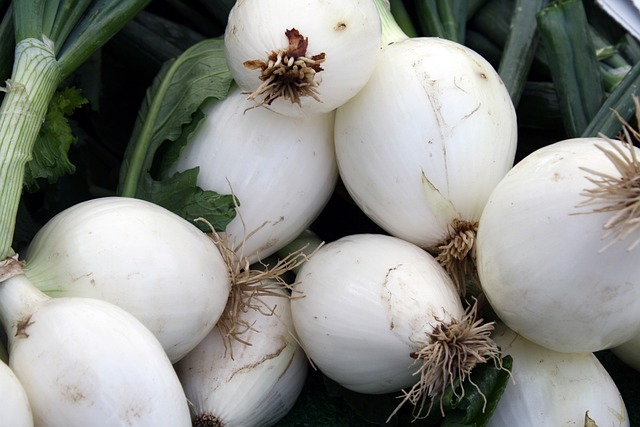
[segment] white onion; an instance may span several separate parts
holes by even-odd
[[[640,266],[638,250],[631,248],[640,236],[637,227],[625,238],[604,228],[622,206],[630,206],[621,190],[612,191],[597,203],[585,205],[590,199],[582,193],[599,187],[587,178],[601,179],[585,168],[618,178],[623,176],[610,159],[596,145],[615,153],[616,146],[629,158],[631,151],[618,141],[608,142],[599,138],[576,138],[553,143],[534,152],[517,164],[495,188],[481,217],[476,244],[477,267],[482,287],[491,305],[501,319],[512,329],[537,344],[562,352],[592,352],[616,346],[638,335],[640,328]],[[592,208],[600,208],[618,203],[613,211],[592,212]],[[628,173],[637,178],[639,168],[637,164]],[[619,162],[622,168],[629,160]]]
[[[350,194],[367,215],[389,233],[426,248],[434,247],[445,240],[454,220],[477,221],[492,189],[513,164],[516,145],[516,119],[513,105],[501,80],[489,63],[474,51],[448,40],[433,38],[411,38],[385,46],[371,79],[359,94],[336,111],[336,150],[340,174]]]
[[[537,426],[585,426],[585,418],[586,414],[599,426],[625,427],[630,425],[627,410],[616,384],[593,353],[560,353],[535,344],[500,324],[494,330],[493,337],[505,355],[509,354],[513,357],[512,378],[509,382],[487,426],[492,427]]]
[[[262,61],[266,66],[272,53],[274,62],[278,53],[287,51],[290,45],[286,31],[296,29],[302,38],[307,39],[308,45],[304,51],[287,52],[286,57],[295,61],[302,57],[324,56],[317,64],[321,69],[306,75],[312,78],[305,80],[304,90],[311,88],[317,93],[302,94],[298,99],[288,99],[284,96],[277,97],[269,104],[264,104],[266,94],[261,94],[246,107],[264,105],[272,110],[289,116],[302,116],[330,112],[356,94],[367,81],[375,66],[381,44],[381,23],[373,0],[308,0],[304,1],[274,0],[268,2],[257,0],[238,0],[230,12],[224,37],[225,53],[233,77],[243,91],[253,93],[262,85],[261,70],[245,66],[246,61]],[[292,87],[292,92],[299,93],[301,87]]]
[[[202,188],[224,194],[232,193],[239,199],[238,216],[223,230],[217,230],[235,247],[239,247],[238,253],[253,263],[272,254],[293,239],[316,219],[330,198],[338,176],[333,141],[334,114],[330,113],[297,119],[286,117],[263,108],[247,110],[251,103],[236,89],[223,101],[210,103],[203,108],[208,117],[200,126],[181,153],[174,169],[180,171],[199,166],[198,185]]]
[[[611,348],[612,353],[617,357],[623,362],[634,369],[640,372],[640,334],[630,340],[623,343],[615,347]]]
[[[384,46],[374,72],[364,89],[336,111],[335,142],[339,173],[351,197],[367,216],[388,233],[439,254],[439,259],[461,286],[460,271],[466,271],[478,221],[485,203],[495,185],[513,165],[517,140],[517,126],[515,110],[508,93],[498,74],[484,58],[466,46],[444,39],[424,37],[408,38],[401,33]]]
[[[25,390],[20,381],[6,363],[0,361],[0,412],[2,415],[3,425],[14,427],[32,427],[34,424],[30,404]]]
[[[441,350],[452,350],[448,354],[463,365],[465,358],[463,352],[467,350],[465,339],[456,334],[457,343],[462,350],[457,354],[445,341],[434,338],[446,329],[452,333],[464,322],[465,312],[452,280],[430,254],[413,244],[392,236],[373,234],[357,234],[340,238],[321,247],[302,266],[298,272],[296,289],[304,296],[291,301],[294,325],[302,346],[314,364],[328,377],[350,390],[361,393],[375,394],[396,392],[406,387],[411,387],[410,396],[423,387],[431,386],[422,383],[423,377],[414,374],[420,370],[424,350],[430,345],[442,345]],[[425,361],[422,367],[440,372],[448,370],[439,364],[430,365]],[[480,334],[473,331],[467,335],[481,342]],[[448,386],[451,378],[443,378],[444,387]],[[442,390],[436,390],[428,396],[436,397]],[[483,346],[476,354],[485,355]],[[457,372],[459,376],[462,380],[465,373]]]
[[[289,298],[282,296],[265,296],[254,302],[253,306],[241,314],[241,321],[253,326],[239,337],[251,345],[234,340],[226,341],[217,327],[192,351],[175,366],[190,404],[194,425],[218,425],[238,427],[271,426],[285,416],[293,406],[304,384],[308,367],[306,356],[293,335]]]
[[[127,425],[140,427],[154,425],[191,426],[186,397],[171,363],[156,337],[134,317],[120,307],[99,299],[76,297],[50,298],[33,286],[25,275],[19,274],[0,283],[0,319],[8,337],[9,364],[27,392],[35,426],[70,427]]]
[[[27,252],[25,273],[36,286],[51,296],[79,296],[103,299],[119,306],[130,312],[154,333],[173,362],[178,360],[194,347],[215,325],[225,307],[231,284],[227,266],[215,244],[195,226],[164,208],[143,200],[119,197],[106,197],[77,204],[58,214],[42,227],[32,241]]]

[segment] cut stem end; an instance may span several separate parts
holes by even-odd
[[[436,259],[445,269],[449,274],[454,282],[461,296],[466,295],[466,282],[467,278],[471,278],[474,283],[479,283],[475,266],[475,261],[473,253],[478,227],[478,222],[470,222],[457,219],[451,224],[449,235],[442,243],[437,246],[437,251]]]
[[[248,99],[253,100],[261,96],[264,98],[255,106],[271,105],[273,101],[281,97],[288,100],[293,104],[301,105],[301,98],[307,96],[313,97],[316,101],[321,102],[318,90],[319,83],[316,79],[316,74],[324,69],[320,66],[325,60],[325,52],[307,57],[308,38],[302,36],[296,28],[284,31],[289,43],[287,50],[272,51],[269,55],[266,62],[260,59],[245,61],[244,66],[252,70],[261,69],[260,79],[262,83],[255,91],[249,94]]]
[[[195,417],[194,418],[192,423],[193,427],[224,427],[221,421],[220,421],[214,416],[208,413],[204,413]]]

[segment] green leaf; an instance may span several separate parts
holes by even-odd
[[[149,89],[142,105],[123,161],[118,192],[121,196],[141,198],[163,206],[191,221],[199,217],[205,218],[218,230],[223,230],[234,217],[237,201],[230,196],[222,196],[212,191],[206,191],[196,187],[197,169],[167,177],[162,174],[171,164],[202,116],[199,108],[205,100],[212,99],[222,100],[226,97],[233,82],[224,54],[222,38],[204,40],[192,46],[176,58],[165,63]]]
[[[216,230],[223,230],[226,226],[235,216],[235,206],[233,197],[229,195],[221,195],[212,191],[205,191],[195,185],[199,169],[191,169],[184,172],[175,174],[169,179],[161,181],[154,180],[148,175],[144,177],[145,186],[152,196],[151,201],[170,210],[178,215],[191,221],[204,217]],[[195,224],[204,232],[211,231],[208,224],[196,220]]]
[[[576,137],[582,134],[601,106],[605,98],[604,86],[589,25],[583,3],[578,0],[555,0],[536,14],[536,19],[540,33],[543,49],[547,56],[553,82],[557,93],[565,130],[568,137]]]
[[[42,35],[43,17],[45,6],[45,0],[13,0],[12,3],[14,17],[15,33],[15,37],[16,43],[27,38],[38,38]]]
[[[60,24],[56,22],[53,30],[58,37],[64,38],[64,42],[60,49],[58,56],[58,61],[62,76],[66,77],[74,71],[102,46],[129,21],[148,4],[151,0],[93,0],[89,5],[82,2],[71,2],[74,10],[59,14],[56,18],[61,20]],[[82,14],[76,13],[76,8],[82,8]],[[67,17],[74,25],[64,22]],[[58,40],[58,44],[62,44],[62,40]]]
[[[127,63],[136,69],[140,73],[147,74],[151,77],[155,76],[166,61],[178,56],[187,49],[205,38],[187,26],[169,20],[153,13],[143,10],[132,20],[127,23],[113,38],[110,42],[110,46],[117,50]]]
[[[61,176],[75,172],[75,168],[67,156],[70,147],[76,141],[67,118],[72,114],[75,109],[85,104],[87,100],[81,95],[81,91],[76,88],[67,88],[55,93],[49,105],[45,119],[42,125],[32,153],[32,159],[27,163],[25,171],[25,186],[29,192],[33,192],[39,189],[38,180],[45,179],[52,184]]]
[[[418,22],[421,28],[422,33],[428,36],[435,36],[451,40],[459,43],[463,43],[465,36],[467,13],[467,1],[437,0],[419,0],[416,6],[418,17]]]
[[[486,425],[496,408],[510,378],[510,370],[512,366],[512,357],[508,355],[502,359],[502,367],[496,365],[491,362],[475,366],[470,377],[463,385],[464,395],[460,398],[450,389],[445,393],[444,402],[446,414],[440,427],[482,427]],[[458,394],[462,390],[457,390]]]

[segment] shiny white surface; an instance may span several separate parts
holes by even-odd
[[[362,210],[375,222],[389,233],[424,247],[433,247],[447,237],[453,218],[476,222],[492,189],[513,164],[516,146],[516,120],[514,107],[499,76],[486,60],[468,48],[450,41],[434,38],[415,38],[397,42],[384,48],[375,71],[365,88],[336,112],[336,151],[340,174],[350,194]]]
[[[559,353],[537,345],[518,335],[503,325],[498,325],[492,336],[503,352],[513,357],[512,377],[487,427],[511,427],[515,426],[528,427],[546,426],[565,427],[585,425],[585,412],[599,426],[625,427],[630,425],[626,408],[615,383],[593,353]]]
[[[611,240],[602,238],[606,231],[603,226],[613,213],[589,213],[595,206],[576,207],[587,198],[579,193],[595,186],[585,178],[589,174],[581,168],[588,168],[619,177],[614,166],[594,144],[607,145],[600,139],[572,139],[549,145],[529,155],[511,170],[494,190],[481,217],[476,243],[477,267],[482,286],[489,301],[500,318],[512,329],[540,345],[562,352],[592,352],[616,346],[636,336],[640,330],[640,264],[638,260],[638,249],[628,250],[638,233],[601,251]]]
[[[116,197],[106,197],[80,203],[60,213],[41,228],[33,240],[26,255],[26,274],[37,287],[52,297],[78,296],[102,299],[122,307],[137,318],[156,335],[172,361],[177,361],[196,345],[214,326],[226,304],[230,283],[227,267],[218,249],[209,238],[192,224],[163,208],[139,199]]]
[[[333,142],[334,113],[330,113],[297,119],[283,116],[263,108],[248,109],[251,105],[236,88],[223,102],[207,104],[203,110],[210,116],[199,128],[180,155],[174,169],[180,171],[199,166],[198,185],[202,188],[224,194],[234,194],[239,200],[238,215],[223,232],[229,240],[239,247],[238,254],[249,257],[252,263],[273,253],[299,235],[320,213],[332,194],[338,175]]]
[[[236,2],[229,15],[225,35],[225,55],[234,79],[243,91],[254,92],[262,82],[259,78],[261,70],[251,70],[244,66],[245,61],[258,59],[266,61],[268,52],[286,49],[289,44],[284,31],[296,28],[308,41],[307,57],[325,53],[325,60],[321,65],[323,70],[316,74],[317,88],[321,102],[307,96],[302,98],[300,106],[282,98],[276,99],[268,108],[276,112],[296,117],[301,117],[330,112],[356,94],[368,80],[375,66],[381,42],[381,25],[378,10],[372,0],[280,0],[276,2],[266,2],[259,0],[241,0]],[[248,105],[257,105],[253,101]]]
[[[394,392],[414,384],[417,379],[413,374],[418,367],[410,356],[411,352],[419,350],[426,340],[425,334],[433,330],[438,318],[445,321],[452,317],[460,318],[463,309],[453,283],[444,270],[428,253],[410,243],[385,235],[361,234],[344,237],[323,246],[303,265],[297,276],[297,288],[305,297],[292,300],[291,306],[295,328],[308,356],[323,373],[343,386],[356,392],[376,394]]]

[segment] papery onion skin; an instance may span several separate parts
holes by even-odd
[[[377,8],[372,0],[316,0],[304,1],[282,0],[266,2],[258,0],[241,0],[236,2],[230,12],[224,38],[225,42],[225,55],[234,79],[244,92],[253,93],[262,82],[259,78],[260,71],[244,66],[245,61],[266,60],[268,53],[287,48],[289,44],[285,31],[296,29],[308,40],[308,56],[324,54],[326,59],[321,63],[322,70],[316,76],[319,101],[310,96],[301,97],[300,106],[284,98],[278,98],[269,105],[264,106],[278,113],[298,117],[331,112],[359,91],[371,75],[377,59],[381,42],[381,25]],[[252,101],[250,105],[257,106],[257,102]]]
[[[192,416],[196,418],[205,414],[223,426],[246,427],[274,425],[290,411],[302,390],[307,374],[308,362],[304,352],[291,334],[293,330],[289,298],[276,296],[260,297],[263,302],[243,313],[241,318],[254,328],[238,337],[252,345],[247,345],[235,340],[225,341],[218,328],[214,328],[193,351],[174,366],[191,405]],[[270,315],[269,310],[275,310]]]
[[[583,426],[586,412],[599,426],[627,427],[630,422],[625,404],[614,381],[593,353],[560,353],[535,344],[499,323],[492,336],[505,355],[510,354],[513,358],[512,376],[487,426],[492,427],[535,426]]]
[[[434,248],[446,239],[454,220],[476,223],[492,189],[513,164],[517,140],[515,110],[507,91],[497,73],[485,59],[471,49],[451,41],[435,38],[412,38],[398,41],[384,47],[376,69],[365,87],[336,112],[336,151],[340,174],[349,193],[361,209],[386,232],[426,248]]]
[[[477,267],[482,288],[493,309],[509,327],[535,343],[560,352],[592,352],[614,347],[634,337],[640,330],[640,266],[637,250],[627,250],[638,234],[604,248],[613,238],[602,239],[606,231],[602,227],[614,213],[591,212],[592,207],[579,205],[588,199],[580,193],[595,185],[586,178],[591,175],[581,167],[616,176],[618,172],[595,144],[606,148],[608,143],[601,138],[577,138],[557,142],[539,149],[518,163],[495,188],[481,217],[476,244]]]
[[[34,424],[30,404],[25,390],[20,381],[9,367],[4,362],[0,362],[0,410],[4,425],[14,427],[32,427]]]
[[[251,103],[236,89],[223,101],[206,105],[202,108],[209,117],[201,125],[178,157],[174,170],[181,171],[199,166],[197,185],[206,190],[213,190],[223,194],[234,194],[239,200],[238,214],[224,230],[216,230],[226,237],[233,247],[239,247],[238,254],[253,263],[272,254],[295,238],[316,219],[332,195],[338,176],[333,140],[334,112],[305,118],[293,119],[262,108],[247,110]]]
[[[34,284],[50,296],[78,296],[102,299],[122,307],[134,315],[154,333],[173,362],[183,357],[214,327],[225,306],[231,284],[227,267],[218,249],[209,238],[194,225],[162,207],[140,199],[120,197],[105,197],[79,203],[61,212],[45,224],[34,237],[27,251],[25,273]]]
[[[453,282],[431,255],[413,244],[391,236],[372,234],[358,234],[344,237],[323,246],[302,266],[297,275],[296,289],[305,296],[291,301],[293,319],[297,334],[308,356],[323,373],[346,388],[361,393],[375,394],[395,392],[414,384],[419,379],[413,374],[417,368],[410,354],[420,349],[438,322],[461,317],[464,311]]]

